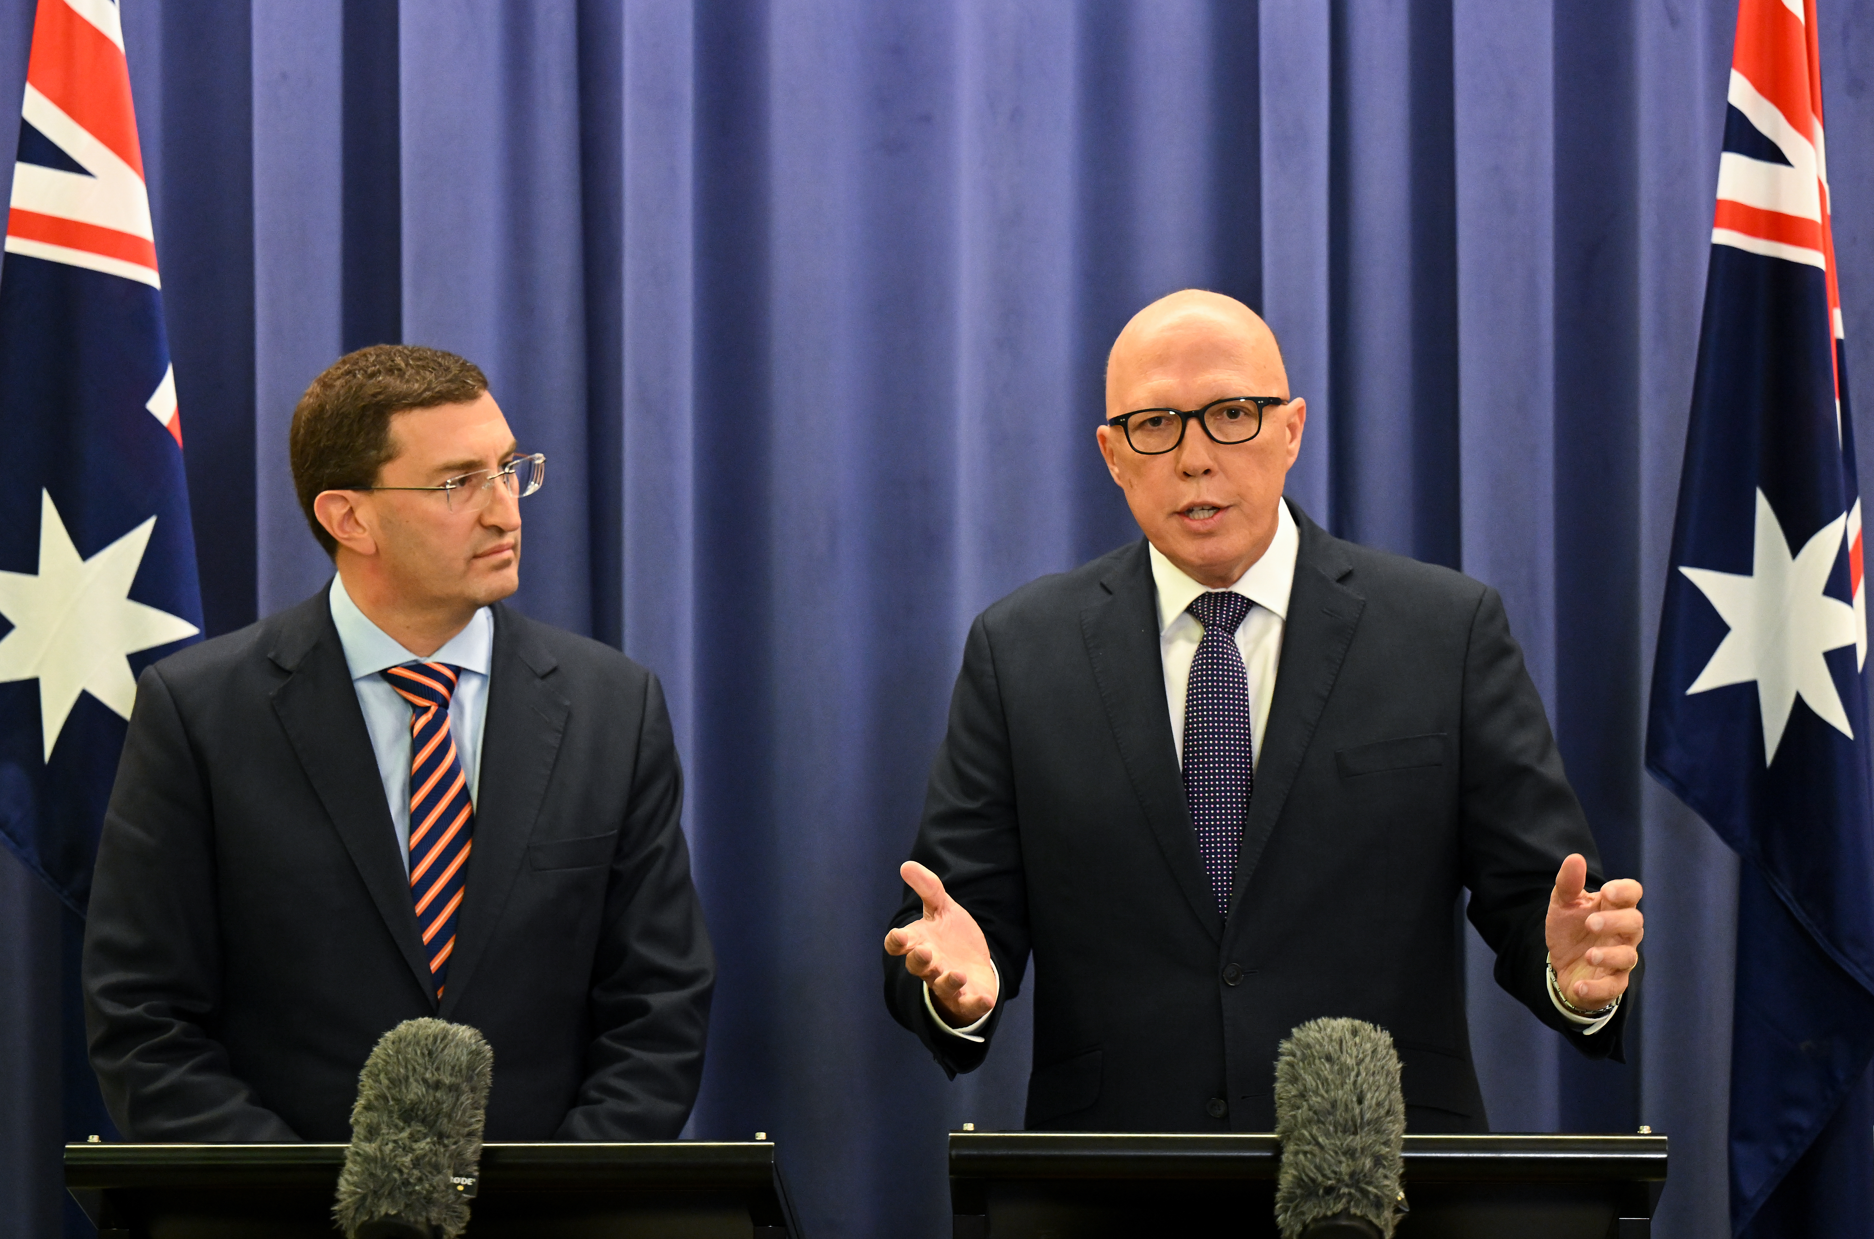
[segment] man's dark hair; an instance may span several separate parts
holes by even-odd
[[[488,390],[487,378],[476,365],[452,353],[419,345],[374,345],[344,355],[313,380],[295,408],[290,428],[290,461],[297,497],[314,535],[328,555],[335,556],[337,544],[315,516],[314,501],[323,491],[365,488],[376,483],[381,468],[392,456],[390,421],[397,412],[473,401]]]

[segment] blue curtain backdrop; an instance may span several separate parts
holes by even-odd
[[[879,1003],[877,952],[970,617],[1008,590],[1137,535],[1094,450],[1104,348],[1133,309],[1181,285],[1216,287],[1261,308],[1280,335],[1311,422],[1290,494],[1341,535],[1464,569],[1501,589],[1611,869],[1647,882],[1648,972],[1627,1067],[1582,1063],[1493,987],[1488,954],[1472,939],[1469,1006],[1484,1089],[1498,1130],[1657,1130],[1675,1141],[1658,1234],[1675,1239],[1726,1233],[1724,1147],[1736,868],[1713,834],[1641,773],[1641,724],[1693,370],[1735,9],[1731,0],[1622,0],[1554,5],[1477,0],[626,0],[301,0],[297,4],[124,0],[124,22],[156,217],[210,634],[304,598],[328,573],[292,499],[283,441],[295,396],[342,350],[396,338],[456,349],[481,363],[525,445],[552,458],[552,483],[529,503],[524,610],[621,646],[664,677],[691,781],[687,828],[723,967],[696,1136],[775,1135],[814,1237],[944,1234],[943,1131],[1020,1125],[1027,1005],[1018,999],[987,1067],[949,1084]],[[99,1129],[70,1042],[73,920],[10,862],[0,864],[0,1238],[58,1232],[58,1141]],[[1821,0],[1830,146],[1851,365],[1874,374],[1874,1]],[[0,22],[0,135],[10,142],[25,69],[31,0],[5,0]]]

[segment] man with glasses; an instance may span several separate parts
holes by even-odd
[[[546,458],[521,452],[478,367],[426,347],[376,346],[343,357],[315,380],[295,410],[290,437],[295,489],[312,531],[337,568],[328,589],[256,625],[173,655],[144,671],[100,846],[85,942],[84,983],[92,1062],[120,1131],[136,1141],[345,1141],[360,1068],[380,1035],[406,1019],[433,1016],[479,1028],[495,1052],[487,1137],[508,1140],[673,1139],[685,1124],[699,1084],[715,965],[680,830],[681,773],[657,678],[613,649],[530,620],[501,604],[518,587],[523,500],[543,483]]]
[[[1027,1126],[1067,1130],[1262,1131],[1273,1129],[1273,1064],[1280,1039],[1309,1018],[1352,1015],[1390,1030],[1402,1060],[1409,1129],[1423,1132],[1488,1130],[1466,1033],[1455,900],[1469,888],[1468,916],[1497,954],[1497,981],[1589,1057],[1620,1056],[1627,990],[1643,928],[1638,882],[1593,880],[1595,847],[1495,591],[1455,573],[1333,539],[1281,494],[1300,447],[1307,407],[1291,394],[1275,337],[1245,305],[1212,293],[1184,291],[1147,306],[1120,333],[1109,359],[1100,449],[1145,538],[1071,572],[1032,583],[983,612],[972,627],[912,857],[900,871],[910,890],[885,939],[886,1003],[951,1075],[978,1066],[1032,954],[1038,978]]]

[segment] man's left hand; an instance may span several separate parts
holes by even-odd
[[[1570,854],[1560,866],[1546,917],[1545,938],[1560,992],[1569,1003],[1584,1012],[1601,1010],[1614,1002],[1628,987],[1630,973],[1638,963],[1637,947],[1643,936],[1643,915],[1637,907],[1643,893],[1640,883],[1630,879],[1611,880],[1596,892],[1586,892],[1587,864],[1582,854]]]

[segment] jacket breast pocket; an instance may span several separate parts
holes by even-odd
[[[1343,780],[1401,770],[1443,766],[1448,738],[1444,732],[1378,741],[1336,751],[1336,759],[1339,773]]]
[[[528,847],[528,865],[533,870],[565,870],[592,867],[609,864],[615,852],[617,836],[612,833],[561,840],[553,840],[534,843]]]

